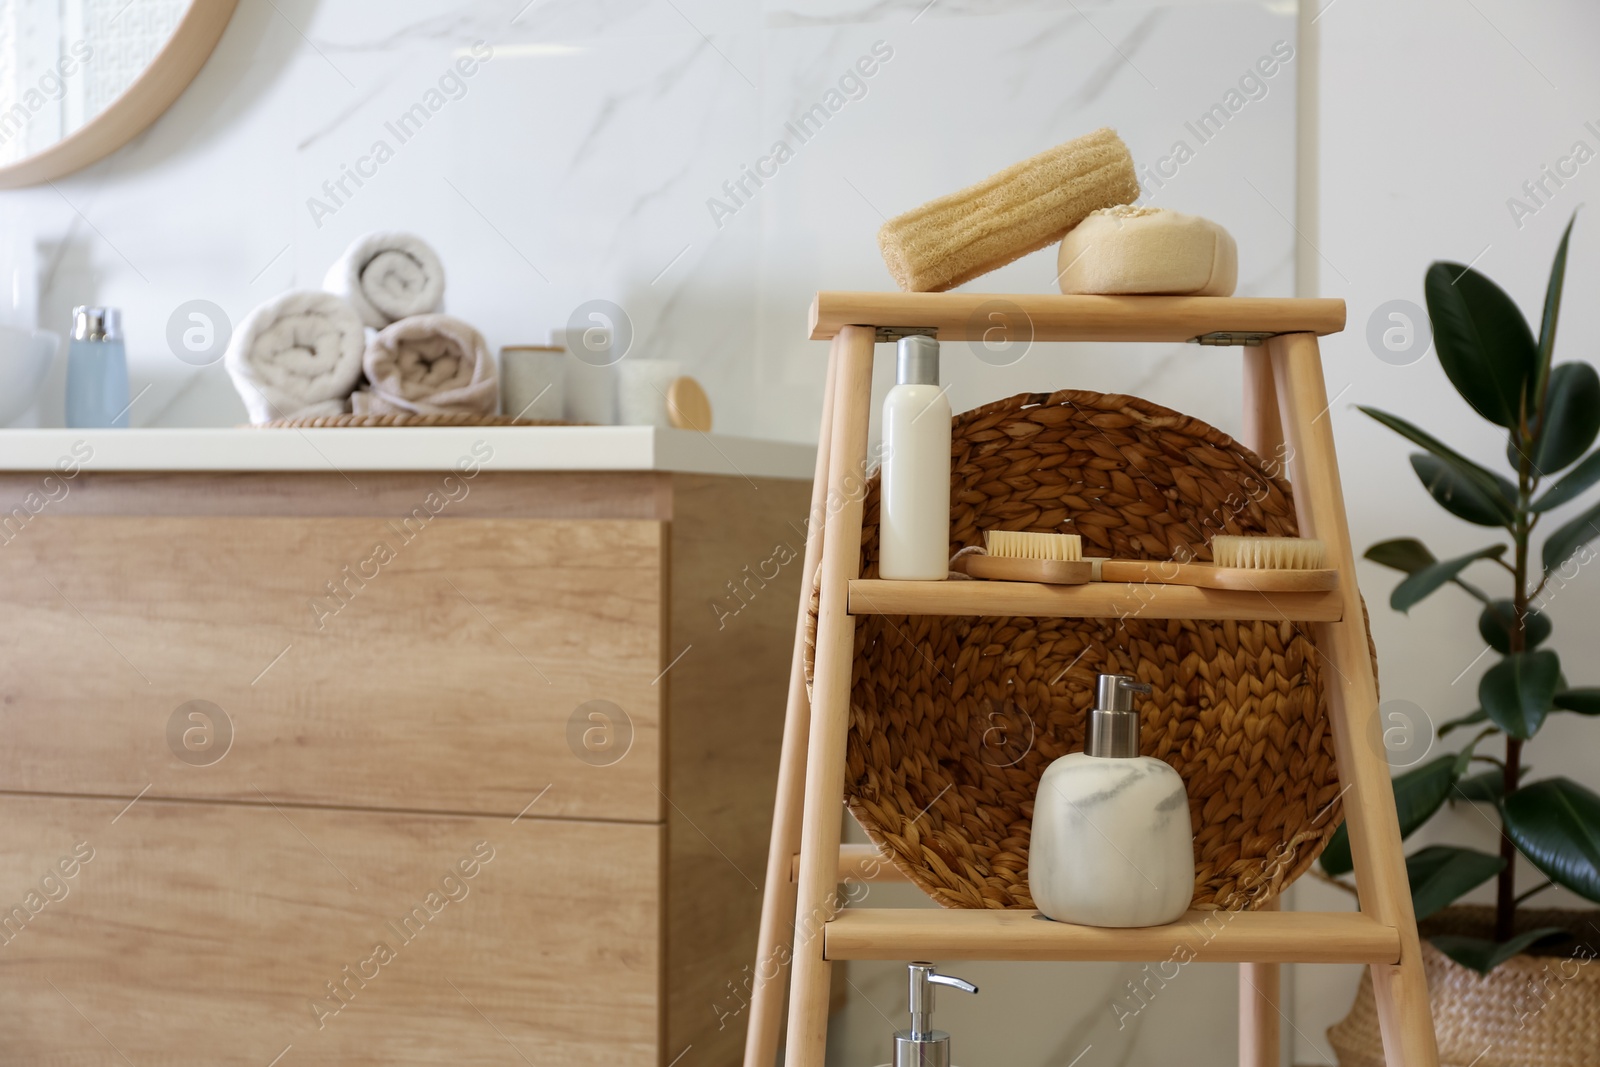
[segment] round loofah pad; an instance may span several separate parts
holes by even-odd
[[[1205,622],[1133,618],[1102,620],[868,615],[857,619],[845,800],[870,837],[914,883],[947,908],[1033,908],[1027,882],[1030,821],[1039,778],[1052,759],[1080,749],[1098,673],[1133,674],[1154,688],[1142,702],[1142,753],[1164,759],[1182,775],[1189,795],[1197,864],[1193,908],[1257,908],[1311,865],[1341,821],[1340,790],[1317,657],[1304,626],[1283,622]],[[1078,533],[1086,555],[1165,559],[1186,553],[1207,561],[1212,534],[1294,536],[1296,525],[1289,487],[1273,466],[1206,423],[1134,397],[1072,390],[1012,397],[957,416],[954,421],[951,553],[981,542],[986,528]],[[877,576],[879,483],[874,474],[865,493],[862,575]]]

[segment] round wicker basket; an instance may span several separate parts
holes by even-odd
[[[341,428],[364,427],[448,427],[471,426],[565,426],[582,424],[568,422],[519,419],[511,416],[455,413],[445,414],[401,414],[359,415],[346,414],[275,419],[265,423],[255,424],[255,428]]]
[[[846,788],[848,807],[870,837],[914,883],[947,908],[1033,908],[1027,880],[1031,813],[1040,775],[1054,758],[1080,749],[1097,674],[1132,673],[1154,687],[1143,704],[1142,751],[1167,761],[1186,781],[1198,866],[1192,907],[1243,910],[1261,906],[1314,861],[1342,819],[1332,739],[1314,651],[1303,628],[1290,623],[1157,620],[1134,617],[1119,619],[862,616],[857,622]],[[1079,533],[1087,555],[1167,559],[1186,552],[1207,561],[1212,534],[1295,535],[1290,488],[1270,464],[1206,423],[1135,397],[1069,390],[1014,396],[954,418],[951,552],[981,543],[984,529]],[[874,474],[865,492],[862,574],[877,575],[879,484]]]
[[[1539,910],[1517,912],[1517,930],[1551,926],[1566,929],[1571,936],[1512,958],[1486,976],[1462,967],[1424,940],[1422,948],[1441,1067],[1593,1067],[1600,1055],[1600,966],[1594,965],[1600,946],[1600,911]],[[1340,1067],[1385,1067],[1371,978],[1369,970],[1363,975],[1351,1013],[1328,1030],[1328,1039],[1338,1055]],[[1493,907],[1476,905],[1451,906],[1420,924],[1423,937],[1444,933],[1488,937],[1493,933]]]

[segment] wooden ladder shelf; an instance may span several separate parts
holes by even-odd
[[[1387,764],[1365,738],[1377,735],[1377,696],[1335,453],[1317,337],[1342,330],[1346,311],[1341,300],[822,292],[811,309],[811,338],[831,343],[803,575],[821,572],[812,698],[808,700],[803,661],[807,598],[801,597],[744,1067],[774,1067],[788,988],[787,1066],[824,1067],[832,961],[940,959],[1161,961],[1183,945],[1199,960],[1241,963],[1241,1067],[1277,1067],[1279,963],[1366,963],[1372,970],[1388,1067],[1437,1067],[1437,1050]],[[1137,929],[1102,929],[1051,922],[1034,913],[1005,910],[842,909],[839,882],[903,877],[867,847],[840,845],[855,616],[872,614],[931,614],[1115,618],[1137,613],[1146,618],[1267,620],[1306,623],[1315,646],[1334,668],[1324,674],[1361,911],[1350,913],[1192,911],[1172,925]],[[941,341],[973,339],[992,324],[981,313],[998,302],[1010,312],[1008,328],[1033,341],[1245,342],[1245,445],[1266,456],[1288,445],[1300,534],[1324,540],[1341,584],[1326,592],[1277,593],[1104,583],[1081,586],[864,580],[858,575],[863,515],[860,481],[866,462],[874,344],[911,332],[935,333]]]

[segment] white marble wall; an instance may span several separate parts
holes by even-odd
[[[493,345],[544,341],[583,302],[600,297],[624,306],[636,329],[635,353],[678,359],[708,387],[721,430],[760,436],[814,440],[825,350],[803,339],[806,307],[817,288],[891,288],[874,240],[882,219],[976,180],[1007,164],[1104,124],[1117,128],[1145,168],[1157,167],[1181,139],[1194,153],[1146,188],[1148,202],[1211,216],[1239,239],[1242,295],[1288,295],[1293,291],[1295,62],[1250,91],[1224,129],[1203,143],[1185,124],[1228,96],[1262,56],[1295,41],[1295,3],[1057,3],[1040,0],[603,0],[244,0],[212,60],[167,116],[117,155],[54,186],[0,194],[7,240],[26,232],[41,248],[44,320],[61,329],[74,303],[122,306],[135,388],[134,425],[231,425],[244,415],[220,366],[197,369],[173,356],[164,337],[172,311],[193,298],[214,301],[237,323],[255,303],[290,286],[313,286],[350,239],[371,229],[411,229],[436,244],[448,269],[447,308],[480,326]],[[950,964],[985,987],[979,998],[941,997],[939,1023],[958,1035],[957,1063],[1087,1067],[1228,1064],[1235,1057],[1233,968],[1191,966],[1125,1028],[1110,1005],[1137,967]],[[960,344],[946,346],[945,371],[958,410],[1019,391],[1071,385],[1137,393],[1230,426],[1237,420],[1238,361],[1231,352],[1187,346],[1038,346],[1012,367],[994,368]],[[890,1030],[904,1023],[903,969],[852,966],[855,997],[836,1036],[834,1063],[884,1063]],[[707,204],[785,134],[785,123],[826,97],[873,47],[893,52],[838,111],[730,215]],[[384,125],[424,98],[459,54],[481,39],[494,55],[403,145]],[[1051,292],[1056,260],[1046,250],[968,287],[997,292]],[[323,189],[384,139],[395,153],[336,205]],[[36,418],[59,425],[62,375],[55,373]],[[881,887],[884,902],[911,898],[905,887]]]
[[[1240,239],[1242,293],[1291,291],[1294,95],[1292,62],[1204,146],[1183,124],[1223,97],[1276,41],[1294,42],[1293,4],[1184,3],[1164,6],[961,0],[750,4],[747,0],[471,0],[450,4],[424,0],[244,0],[213,58],[171,112],[122,152],[54,186],[0,194],[5,240],[40,246],[44,324],[62,327],[76,302],[123,306],[135,389],[151,386],[131,411],[134,425],[228,425],[244,416],[219,366],[196,370],[168,350],[167,319],[186,300],[213,300],[237,323],[255,303],[288,287],[317,285],[328,262],[356,235],[379,228],[413,229],[437,245],[449,271],[448,309],[478,324],[493,345],[544,341],[582,302],[601,297],[623,306],[636,328],[635,354],[677,358],[709,388],[723,430],[801,440],[814,438],[824,350],[803,339],[805,309],[816,288],[890,288],[874,239],[882,219],[980,178],[1006,164],[1103,124],[1117,127],[1145,168],[1156,167],[1180,138],[1197,150],[1149,200],[1222,220]],[[958,407],[1025,389],[1067,384],[1131,390],[1221,419],[1234,411],[1233,360],[1183,347],[1139,359],[1125,351],[1039,349],[999,371],[958,349],[945,359]],[[785,123],[825,97],[875,45],[893,55],[758,189],[730,214],[707,205],[785,135]],[[495,52],[407,142],[385,126],[427,95],[456,58],[481,39]],[[1056,269],[1047,250],[976,283],[991,291],[1049,291]],[[356,166],[375,174],[336,199],[321,188]],[[46,426],[60,420],[61,374],[55,374],[37,417]],[[381,139],[394,151],[383,164],[362,163]]]

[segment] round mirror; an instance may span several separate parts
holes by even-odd
[[[233,12],[238,0],[0,0],[0,189],[35,184],[64,176],[115,151],[151,124],[184,90],[209,56]]]

